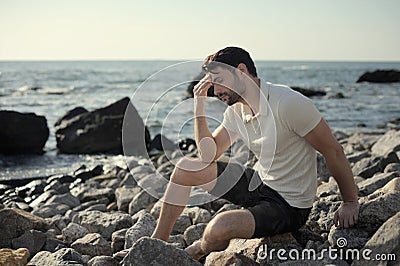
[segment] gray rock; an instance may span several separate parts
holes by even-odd
[[[74,223],[69,223],[67,227],[62,230],[62,235],[65,242],[70,244],[78,239],[83,237],[90,232],[84,227],[78,224]]]
[[[113,251],[113,253],[116,253],[124,249],[125,240],[125,236],[128,229],[122,229],[112,233],[112,240],[111,247]]]
[[[97,256],[88,261],[88,266],[118,266],[118,261],[113,258],[114,257],[106,256]]]
[[[384,170],[384,173],[388,173],[393,172],[398,173],[396,174],[400,175],[400,163],[391,163],[387,165]]]
[[[80,184],[72,189],[71,190],[71,194],[76,197],[82,202],[85,202],[98,199],[101,198],[107,198],[111,200],[115,196],[113,191],[111,188],[107,188],[103,186],[96,182],[88,182]]]
[[[359,222],[358,227],[363,229],[370,233],[374,233],[383,223],[398,212],[400,211],[400,199],[399,182],[399,178],[395,178],[387,184],[382,188],[369,195],[365,203],[362,203],[360,207]]]
[[[57,234],[61,234],[61,231],[65,228],[66,228],[69,223],[71,222],[69,218],[58,214],[58,215],[48,218],[45,219],[51,224],[52,229],[54,229]]]
[[[120,187],[133,187],[137,186],[137,183],[134,177],[131,173],[127,173],[123,178],[123,179],[120,183]]]
[[[359,188],[359,196],[364,196],[368,195],[372,193],[376,190],[382,187],[388,183],[391,180],[396,177],[396,174],[392,173],[379,173],[377,174],[376,174],[372,177],[365,180],[357,184]]]
[[[32,256],[34,255],[41,250],[45,243],[47,238],[46,234],[42,232],[35,230],[29,230],[19,237],[12,240],[12,245],[13,249],[23,248],[21,247],[27,248]]]
[[[128,212],[129,207],[128,209],[129,204],[132,200],[141,190],[141,188],[139,187],[120,187],[116,189],[115,194],[118,210],[121,211]]]
[[[69,187],[70,183],[61,183],[61,182],[57,180],[53,180],[51,183],[44,188],[44,191],[54,190],[55,191],[59,194],[62,194],[69,193]]]
[[[319,153],[317,153],[317,175],[319,179],[326,182],[327,181],[331,175],[329,170],[326,164],[325,158]]]
[[[187,215],[192,220],[192,224],[204,223],[208,223],[211,219],[211,215],[209,211],[198,207],[190,207],[184,209],[183,214]]]
[[[346,156],[349,162],[351,163],[355,163],[363,159],[371,156],[369,152],[370,151],[365,150],[363,151],[356,152],[354,153]]]
[[[185,241],[184,236],[181,234],[177,235],[171,235],[168,240],[167,242],[173,244],[176,248],[183,249],[187,247],[187,245]]]
[[[185,251],[176,248],[172,245],[160,240],[147,237],[143,237],[134,244],[128,254],[124,259],[121,264],[125,266],[146,265],[162,266],[163,265],[183,265],[187,266],[194,265],[199,266],[202,264],[192,259]]]
[[[141,210],[146,208],[150,205],[157,201],[157,199],[150,195],[147,191],[143,190],[136,195],[135,196],[129,204],[129,214],[132,215]]]
[[[168,180],[157,173],[153,173],[145,176],[139,179],[137,183],[138,185],[139,186],[153,195],[161,196],[164,194],[166,187],[168,183]]]
[[[103,213],[99,211],[87,211],[82,213],[79,213],[78,218],[79,224],[88,229],[89,232],[94,233],[98,233],[102,235],[106,240],[110,240],[113,232],[122,229],[131,227],[133,224],[132,218],[128,214],[116,212],[108,213]]]
[[[93,257],[103,255],[111,256],[112,254],[112,250],[110,245],[100,234],[96,233],[91,233],[86,235],[82,238],[78,239],[73,243],[70,246],[81,254],[89,255],[89,256]]]
[[[348,138],[348,142],[346,148],[345,146],[345,150],[346,154],[356,152],[354,151],[359,151],[370,150],[371,148],[377,141],[381,136],[381,134],[371,133],[356,133],[352,135],[352,136]]]
[[[191,219],[187,215],[183,214],[181,214],[176,221],[174,225],[172,230],[172,234],[183,234],[188,227],[192,225]]]
[[[78,198],[73,196],[69,193],[64,193],[66,194],[56,195],[53,196],[45,203],[49,204],[54,203],[63,204],[68,206],[71,208],[73,208],[79,205],[80,203],[79,199]]]
[[[389,219],[381,226],[367,243],[361,251],[361,253],[368,249],[372,251],[368,254],[370,258],[374,258],[378,254],[395,254],[397,261],[400,256],[400,212],[398,212]],[[368,260],[362,256],[360,260],[355,260],[352,265],[357,266],[363,266],[376,265],[377,262],[373,260]],[[392,260],[385,261],[387,262],[383,265],[394,265],[397,263]]]
[[[184,233],[184,239],[186,243],[188,246],[192,244],[194,242],[200,239],[201,239],[202,236],[207,225],[206,223],[201,223],[193,225],[192,225],[187,228]]]
[[[369,178],[373,176],[376,173],[381,171],[380,161],[379,158],[372,158],[368,157],[363,159],[359,161],[352,167],[352,171],[354,175],[363,177],[364,178]]]
[[[32,214],[36,215],[43,218],[47,218],[52,217],[58,214],[63,215],[67,212],[66,211],[70,209],[70,208],[68,205],[56,203],[49,203],[51,204],[46,204],[33,211],[32,210]]]
[[[337,183],[335,181],[329,182],[324,182],[318,186],[316,196],[320,198],[323,197],[336,194],[339,192]]]
[[[85,202],[74,208],[73,209],[74,212],[79,212],[85,210],[86,210],[92,206],[100,204],[104,204],[105,205],[109,204],[110,200],[107,198],[100,198],[98,199]]]
[[[133,215],[132,217],[133,221],[133,223],[136,223],[142,216],[146,214],[150,214],[148,210],[144,209],[141,210]]]
[[[46,251],[42,251],[38,253],[28,262],[28,266],[55,266],[76,265],[83,265],[84,261],[82,260],[82,256],[72,248],[63,248],[53,253]]]
[[[331,246],[335,247],[346,248],[353,248],[360,249],[367,243],[369,236],[369,234],[365,231],[355,228],[343,229],[339,229],[335,226],[332,226],[332,227],[328,236],[328,240]],[[345,240],[346,241],[342,242],[344,238]]]
[[[58,192],[54,190],[50,190],[45,192],[32,201],[29,205],[29,206],[33,208],[37,208],[41,206],[54,195],[57,195],[58,193]]]
[[[97,211],[106,212],[107,208],[108,207],[104,204],[96,204],[94,205],[93,205],[87,208],[86,211]]]
[[[393,130],[389,130],[373,145],[371,149],[372,153],[378,156],[384,156],[389,153],[391,152],[395,152],[400,151],[400,131]]]
[[[313,206],[306,224],[313,231],[319,233],[325,232],[329,232],[333,224],[333,220],[335,211],[340,207],[341,201],[337,201],[340,199],[335,198],[335,195],[322,198],[318,201],[314,202]]]
[[[59,249],[63,248],[67,248],[67,246],[68,244],[60,240],[52,238],[47,238],[46,242],[42,249],[44,251],[48,251],[53,253]]]
[[[161,207],[162,207],[163,202],[161,199],[159,200],[155,203],[150,211],[151,214],[157,219],[158,219],[161,211]]]
[[[153,216],[147,213],[145,213],[145,214],[141,216],[137,222],[130,228],[127,231],[125,237],[125,243],[124,248],[127,249],[133,246],[134,243],[140,238],[144,236],[150,236],[153,232],[156,226],[156,222]]]

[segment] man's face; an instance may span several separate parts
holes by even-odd
[[[226,69],[221,67],[217,67],[208,73],[212,74],[211,75],[212,82],[214,87],[214,93],[220,100],[224,101],[227,105],[232,105],[240,100],[241,98],[240,94],[244,88],[243,87],[243,83],[237,76],[237,75]]]

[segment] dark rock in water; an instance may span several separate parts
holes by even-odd
[[[188,86],[186,92],[186,96],[187,98],[191,98],[195,95],[193,95],[193,90],[194,88],[197,84],[205,75],[206,74],[202,71],[199,75],[196,76],[193,80]],[[211,97],[215,96],[214,93],[214,86],[211,86],[208,91],[207,94],[207,96]]]
[[[378,125],[377,128],[383,129],[386,128],[391,129],[400,130],[400,118],[396,118],[386,122],[383,124]]]
[[[175,248],[172,244],[168,244],[160,240],[147,237],[143,237],[136,242],[133,246],[128,254],[121,263],[121,264],[126,266],[141,265],[203,265],[189,256],[190,255],[183,250]]]
[[[0,241],[0,248],[7,247],[11,247],[11,243],[12,239],[19,237],[27,231],[33,229],[44,232],[48,230],[50,226],[44,219],[36,216],[24,211],[17,209],[4,209],[0,211],[0,230],[1,234]]]
[[[164,151],[168,150],[173,151],[178,147],[173,142],[164,136],[160,134],[157,134],[151,142],[150,145],[149,149],[155,149],[160,151]]]
[[[49,129],[47,125],[47,119],[43,116],[38,116],[33,113],[21,113],[13,111],[0,111],[0,123],[1,127],[0,136],[0,153],[5,154],[43,154],[43,148],[49,136]]]
[[[306,89],[298,87],[292,87],[290,88],[304,95],[305,96],[309,97],[320,96],[325,96],[326,94],[326,92],[325,91],[321,91],[309,89]]]
[[[123,152],[122,142],[123,136],[122,128],[125,113],[127,109],[132,114],[130,118],[131,119],[124,129],[128,137],[125,140],[130,148],[130,155],[145,155],[146,151],[146,145],[149,141],[150,136],[144,125],[142,120],[128,98],[124,98],[106,107],[95,110],[91,112],[85,112],[85,110],[76,108],[68,113],[62,118],[58,120],[55,127],[56,133],[57,146],[60,151],[64,153],[72,153],[76,154],[87,153],[98,153],[102,152],[120,154]]]
[[[367,72],[358,78],[357,83],[363,82],[382,83],[389,83],[400,82],[400,71],[396,70],[378,70],[371,72]]]
[[[63,248],[53,253],[46,251],[42,251],[37,254],[29,261],[28,265],[39,265],[43,266],[64,265],[85,265],[85,264],[82,258],[82,255],[78,253],[78,252],[71,248]]]
[[[336,93],[328,96],[328,99],[341,99],[346,98],[343,94],[339,92],[340,93]]]
[[[89,111],[82,107],[77,107],[69,111],[63,116],[56,121],[54,125],[56,127],[60,125],[63,121],[66,121],[78,116],[78,115],[89,112]]]
[[[23,248],[28,248],[29,251],[32,256],[39,252],[45,244],[47,237],[45,233],[35,230],[30,230],[26,232],[21,236],[17,238],[12,240],[12,245],[14,249]]]

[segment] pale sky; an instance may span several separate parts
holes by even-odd
[[[169,0],[161,1],[107,0],[0,0],[0,60],[80,60],[84,59],[97,60],[139,60],[146,59],[179,60],[202,59],[209,54],[229,45],[239,46],[247,49],[255,60],[324,60],[347,61],[400,61],[400,0],[240,0]]]

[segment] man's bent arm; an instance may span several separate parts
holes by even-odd
[[[357,223],[358,217],[358,190],[354,180],[354,177],[349,164],[342,147],[333,136],[329,127],[325,121],[322,118],[318,125],[309,133],[304,138],[317,150],[324,156],[328,167],[332,175],[338,184],[344,204],[345,211],[337,213],[340,216],[335,216],[335,223],[339,222],[339,225],[346,227],[351,226],[355,223]]]

